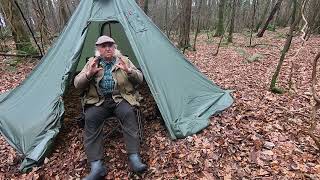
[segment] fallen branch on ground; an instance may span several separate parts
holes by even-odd
[[[2,53],[0,51],[0,56],[11,57],[20,57],[31,58],[35,58],[39,59],[43,57],[39,55],[35,55],[23,54],[16,54]]]
[[[280,49],[282,48],[277,45],[269,44],[257,43],[259,44],[255,44],[250,46],[244,46],[247,47],[251,47],[252,48],[258,46],[267,46],[278,47],[276,48]]]

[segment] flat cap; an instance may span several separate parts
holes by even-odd
[[[110,38],[112,37],[107,36],[103,35],[105,36],[100,36],[96,42],[96,45],[99,45],[105,43],[109,43],[107,42],[111,43],[115,43],[114,39]]]

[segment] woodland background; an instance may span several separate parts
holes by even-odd
[[[175,45],[208,77],[222,88],[234,90],[233,95],[235,102],[232,107],[218,115],[211,118],[211,125],[201,133],[184,139],[173,141],[169,139],[153,99],[146,85],[144,90],[145,102],[143,108],[143,112],[147,120],[144,124],[145,130],[145,142],[142,155],[150,167],[149,171],[141,176],[131,174],[128,170],[121,134],[117,133],[106,139],[106,161],[110,169],[107,179],[260,179],[320,179],[320,162],[319,158],[320,142],[318,110],[320,106],[320,100],[317,94],[319,84],[317,80],[317,62],[320,57],[320,0],[141,0],[137,2],[143,10]],[[46,52],[63,29],[79,2],[70,0],[63,1],[59,0],[0,0],[0,71],[1,79],[0,93],[5,92],[19,85],[40,61],[40,57]],[[17,170],[22,156],[15,152],[0,135],[0,179],[78,179],[88,173],[88,167],[83,149],[82,131],[74,119],[79,116],[80,111],[79,93],[75,90],[70,90],[65,98],[66,108],[65,125],[56,141],[56,147],[53,153],[45,159],[44,165],[33,169],[29,174],[20,174]],[[110,132],[112,121],[110,126],[106,127],[106,131]]]

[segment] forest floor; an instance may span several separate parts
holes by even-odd
[[[285,41],[287,28],[274,32],[267,32],[263,38],[254,39],[254,43],[264,44],[253,47],[247,47],[249,40],[246,34],[235,34],[234,43],[222,46],[218,55],[213,57],[219,37],[208,40],[206,34],[202,34],[199,38],[196,52],[187,51],[186,56],[208,77],[223,89],[233,90],[234,104],[222,113],[211,118],[211,125],[196,135],[173,141],[168,136],[165,128],[159,119],[145,121],[144,125],[145,133],[145,142],[143,146],[142,156],[149,166],[149,170],[141,176],[131,174],[128,169],[125,149],[120,132],[105,140],[105,160],[109,170],[107,179],[265,179],[320,179],[320,154],[313,140],[299,131],[306,128],[310,119],[312,98],[310,91],[311,83],[312,60],[320,50],[320,36],[312,36],[296,58],[292,58],[295,52],[301,45],[301,41],[298,37],[294,38],[292,46],[285,60],[279,79],[278,85],[287,90],[284,94],[274,94],[269,91],[270,81],[279,59],[281,50]],[[21,160],[13,148],[0,135],[0,179],[78,179],[86,175],[89,169],[83,147],[82,130],[74,120],[79,114],[79,98],[77,93],[68,93],[66,100],[66,115],[63,128],[57,138],[55,147],[51,155],[46,158],[43,165],[34,169],[28,174],[20,174],[17,169]],[[0,92],[4,92],[20,83],[37,63],[31,60],[21,62],[14,68],[8,65],[9,60],[1,58],[0,63],[1,84]],[[288,91],[288,83],[290,71],[290,60],[298,64],[293,76],[293,90]],[[258,58],[251,63],[250,60]]]

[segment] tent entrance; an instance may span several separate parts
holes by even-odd
[[[123,55],[128,56],[131,61],[135,64],[135,66],[139,67],[139,65],[136,57],[133,51],[129,41],[124,30],[123,26],[119,22],[115,21],[110,21],[104,22],[98,21],[100,22],[91,22],[88,26],[87,34],[84,43],[77,68],[77,72],[81,71],[85,64],[87,59],[93,56],[94,56],[95,48],[95,43],[99,36],[104,35],[106,35],[112,37],[116,42],[118,46],[118,48],[122,53]]]

